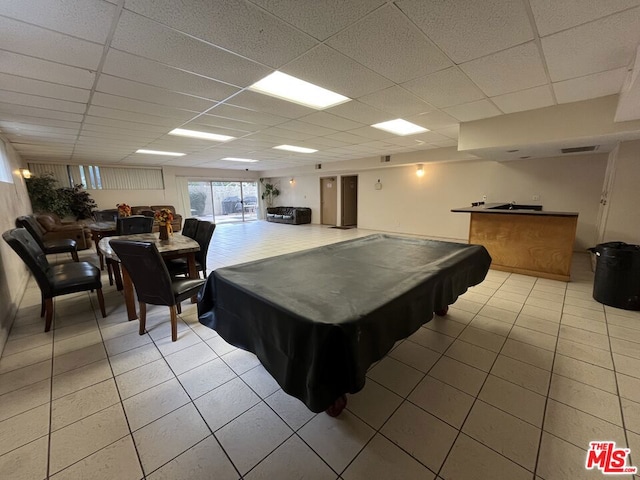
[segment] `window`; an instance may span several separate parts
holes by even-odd
[[[87,189],[102,189],[102,184],[100,174],[100,167],[96,166],[88,166],[78,165],[81,182]]]
[[[10,183],[14,183],[8,156],[5,145],[2,139],[0,139],[0,182]]]

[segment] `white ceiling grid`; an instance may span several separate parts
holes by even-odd
[[[0,129],[26,160],[78,163],[192,166],[206,168],[267,170],[457,145],[458,123],[619,93],[640,39],[640,0],[491,0],[471,2],[467,0],[313,0],[181,0],[7,0],[0,3]],[[250,91],[246,88],[276,69],[350,97],[351,101],[320,111]],[[369,125],[401,117],[432,131],[404,137],[375,129]],[[177,127],[234,136],[236,140],[220,143],[167,135]],[[187,156],[175,158],[135,154],[141,148],[184,152]],[[317,153],[305,155],[272,149],[283,143],[318,149]],[[255,164],[220,161],[226,156],[259,159]]]

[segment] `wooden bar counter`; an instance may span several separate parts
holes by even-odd
[[[577,224],[578,212],[556,212],[530,209],[542,207],[525,205],[513,205],[506,203],[493,203],[471,207],[452,209],[452,212],[470,213],[469,243],[483,245],[489,252],[492,258],[492,269],[518,273],[557,280],[570,281],[570,271]]]

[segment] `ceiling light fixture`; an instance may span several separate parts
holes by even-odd
[[[250,90],[316,109],[323,109],[349,101],[352,99],[305,81],[278,71],[276,71],[248,87]]]
[[[160,151],[144,149],[139,149],[134,153],[149,154],[155,155],[174,156],[184,156],[187,154],[176,152]]]
[[[245,162],[248,163],[253,163],[258,162],[258,160],[252,159],[240,158],[230,157],[227,157],[220,159],[226,161]]]
[[[279,145],[272,148],[283,150],[301,153],[313,153],[319,151],[314,149],[289,145]]]
[[[235,137],[231,136],[217,134],[186,129],[176,128],[169,132],[169,135],[173,135],[194,138],[210,140],[223,142],[235,139]]]
[[[393,133],[401,136],[422,133],[430,130],[402,119],[396,119],[371,125],[372,127]]]
[[[417,165],[416,174],[419,178],[420,177],[424,176],[424,169],[422,164],[418,164],[420,165]]]

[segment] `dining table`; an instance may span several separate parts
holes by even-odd
[[[120,264],[120,260],[113,250],[109,242],[114,239],[147,242],[151,242],[155,244],[161,256],[165,259],[182,258],[186,258],[188,267],[188,278],[199,278],[199,276],[196,265],[195,255],[200,249],[198,242],[191,238],[174,232],[167,240],[160,240],[159,233],[148,233],[103,237],[98,244],[98,248],[101,254],[111,261]],[[134,287],[132,280],[123,265],[121,265],[123,292],[129,321],[134,320],[138,318],[135,304]],[[192,297],[191,302],[196,303],[196,297]],[[114,275],[121,274],[115,268]]]

